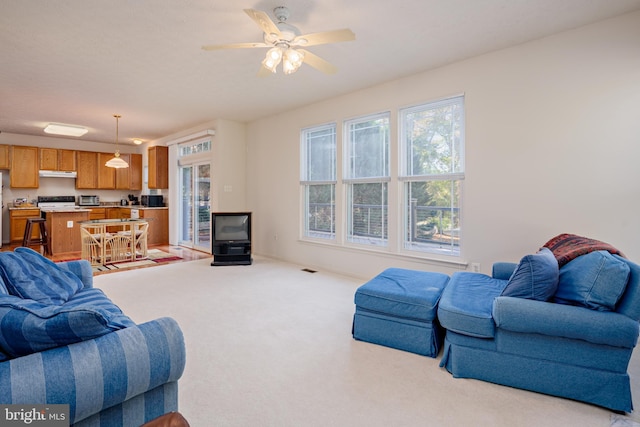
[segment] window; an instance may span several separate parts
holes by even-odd
[[[460,208],[461,186],[464,176],[464,121],[463,96],[400,110],[400,145],[403,156],[399,180],[403,182],[404,194],[403,208],[404,214],[404,249],[460,256]]]
[[[347,199],[347,241],[354,243],[384,246],[388,245],[388,183],[390,179],[389,172],[389,113],[354,119],[346,122],[344,126],[345,132],[345,179]]]
[[[301,183],[304,195],[304,236],[326,239],[335,239],[335,197],[336,175],[336,124],[331,124],[303,130],[301,136]]]

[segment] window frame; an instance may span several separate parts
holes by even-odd
[[[302,238],[309,239],[318,239],[324,241],[331,241],[335,242],[337,238],[336,229],[336,211],[337,161],[337,155],[338,151],[337,142],[337,123],[333,122],[320,125],[308,127],[301,130],[300,135],[300,160],[301,158],[300,179],[303,220],[301,226],[301,232]],[[310,164],[309,135],[315,132],[319,133],[327,130],[332,131],[328,136],[332,137],[332,151],[330,155],[331,170],[329,174],[321,179],[314,179],[310,175]],[[312,218],[309,199],[311,188],[315,186],[330,186],[331,198],[329,219],[330,227],[329,231],[316,230],[315,232],[311,232],[310,221]]]
[[[463,94],[399,109],[398,114],[398,140],[400,159],[398,181],[401,185],[401,231],[398,241],[401,252],[413,254],[425,254],[444,255],[459,258],[462,253],[462,227],[461,208],[463,187],[465,176],[465,100]],[[409,141],[407,134],[405,115],[412,113],[440,109],[449,106],[459,106],[458,143],[451,143],[451,157],[459,156],[456,166],[447,172],[435,173],[413,173],[411,165]],[[452,186],[457,183],[457,196],[454,203],[453,199],[455,191],[451,190],[449,206],[433,207],[432,211],[438,211],[441,218],[448,208],[451,223],[457,223],[458,227],[450,229],[448,244],[434,242],[421,244],[407,236],[417,234],[410,229],[415,229],[417,220],[409,221],[413,215],[410,198],[410,188],[414,182],[427,184],[436,182],[450,182]],[[439,224],[434,224],[434,228],[436,236],[439,228],[440,236],[445,236],[441,220]],[[424,227],[428,228],[432,225],[427,222]],[[423,206],[427,211],[429,206]],[[454,244],[457,237],[458,244]],[[453,149],[457,146],[458,150]]]
[[[342,127],[343,131],[343,175],[342,184],[344,188],[345,223],[344,232],[344,238],[346,243],[366,247],[389,247],[389,184],[391,180],[391,111],[385,111],[377,113],[354,117],[343,121]],[[354,176],[356,153],[353,152],[355,142],[351,138],[354,132],[352,125],[383,119],[385,123],[385,140],[380,152],[382,163],[382,173],[374,174],[367,176]],[[357,185],[380,184],[384,189],[381,204],[381,223],[379,227],[383,235],[379,237],[371,236],[356,237],[354,229],[353,191]]]

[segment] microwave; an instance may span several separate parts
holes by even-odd
[[[141,204],[146,207],[164,207],[164,204],[163,195],[142,195],[141,198]]]
[[[100,205],[99,196],[97,195],[79,195],[78,198],[78,203],[76,203],[80,206],[98,206]]]

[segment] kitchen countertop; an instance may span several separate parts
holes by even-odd
[[[80,207],[44,207],[39,209],[42,212],[52,212],[63,213],[84,212],[89,212],[92,210]]]
[[[32,206],[23,206],[25,205],[18,206],[8,205],[8,209],[11,210],[26,210],[35,209],[39,209],[38,207],[34,205]]]

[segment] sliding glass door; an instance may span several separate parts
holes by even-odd
[[[180,167],[180,184],[181,188],[180,211],[180,233],[179,240],[181,245],[208,252],[211,250],[210,243],[210,163],[201,163],[199,164],[185,165]]]

